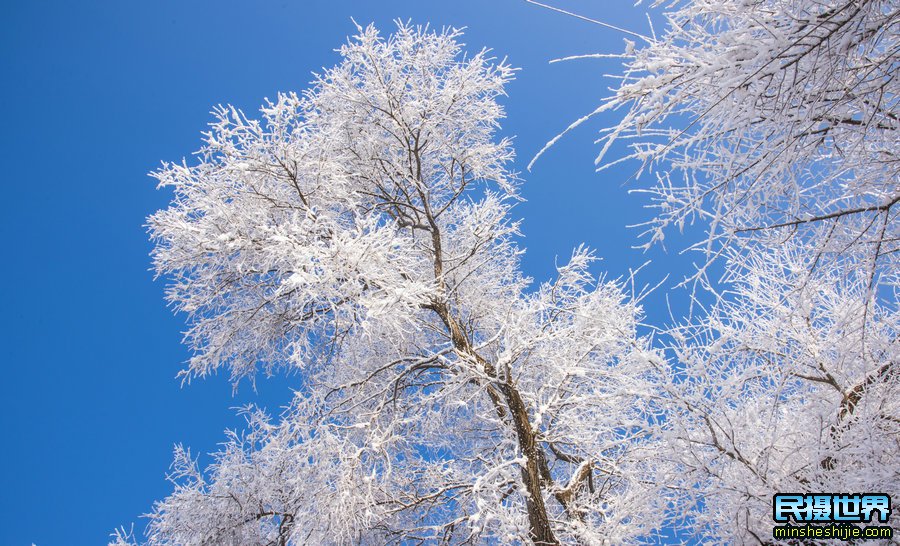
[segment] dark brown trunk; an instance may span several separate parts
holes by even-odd
[[[536,546],[560,545],[552,530],[543,497],[541,465],[544,456],[536,442],[536,436],[531,426],[525,405],[518,391],[510,381],[505,381],[502,390],[502,397],[493,386],[488,386],[487,391],[501,419],[506,414],[508,409],[520,448],[527,461],[522,469],[522,477],[526,490],[526,504],[529,522],[529,537]],[[445,303],[434,303],[429,307],[436,312],[446,326],[455,348],[461,353],[475,360],[481,367],[485,374],[493,379],[497,379],[497,373],[494,365],[479,355],[471,346],[460,324],[451,314]]]
[[[529,537],[536,546],[555,546],[560,544],[553,533],[543,498],[541,468],[545,470],[544,474],[549,482],[549,474],[540,448],[537,444],[523,400],[509,377],[502,384],[502,396],[493,384],[487,384],[486,390],[499,417],[504,420],[508,409],[520,447],[526,459],[522,474],[527,496],[526,501],[530,529]],[[494,383],[500,383],[495,365],[478,354],[472,346],[461,323],[453,315],[447,302],[439,299],[426,306],[438,315],[447,329],[455,349],[462,356],[473,359]],[[408,151],[415,160],[415,171],[411,173],[418,182],[416,189],[422,202],[422,206],[431,231],[435,279],[442,294],[446,296],[446,287],[443,274],[443,255],[440,229],[429,205],[422,176],[419,140],[415,137],[415,146]]]
[[[536,443],[535,434],[531,427],[527,412],[523,402],[518,392],[513,386],[507,385],[504,393],[515,427],[520,446],[526,458],[526,465],[522,470],[523,478],[528,494],[526,501],[530,528],[530,537],[536,545],[559,545],[551,528],[542,492],[541,481],[540,462],[543,455]]]

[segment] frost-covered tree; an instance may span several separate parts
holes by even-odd
[[[656,214],[646,225],[647,245],[662,241],[666,232],[699,220],[708,232],[694,247],[706,255],[694,278],[707,291],[695,302],[705,308],[670,330],[675,367],[668,370],[666,435],[669,457],[681,469],[673,488],[682,494],[674,515],[694,523],[696,531],[719,542],[764,543],[771,541],[771,498],[776,492],[883,492],[899,495],[900,471],[900,348],[897,299],[900,240],[900,97],[900,3],[874,0],[687,0],[655,3],[666,8],[663,34],[631,34],[624,51],[625,70],[618,85],[595,113],[619,110],[621,121],[601,133],[600,169],[627,160],[638,160],[638,190],[649,194]],[[724,277],[711,280],[708,267],[714,260],[723,265]]]
[[[671,330],[675,359],[681,368],[670,379],[666,444],[678,467],[679,512],[691,512],[696,532],[722,543],[754,544],[772,541],[772,496],[777,493],[881,492],[900,498],[900,346],[900,314],[895,306],[872,302],[868,295],[869,274],[864,268],[848,275],[841,263],[820,264],[812,279],[808,274],[811,259],[808,249],[791,245],[741,257],[741,267],[730,266],[729,288],[708,311]]]
[[[624,544],[653,531],[663,500],[646,476],[657,463],[647,434],[659,410],[651,403],[661,360],[636,333],[640,309],[618,283],[591,278],[591,252],[579,247],[554,280],[533,288],[519,268],[518,223],[509,218],[519,182],[509,166],[514,154],[509,140],[495,135],[504,111],[497,102],[514,70],[483,52],[464,56],[455,29],[437,32],[400,23],[395,34],[384,38],[372,27],[362,29],[340,49],[341,63],[318,76],[307,93],[283,94],[263,107],[258,121],[231,107],[220,107],[195,164],[167,164],[154,175],[176,195],[170,207],[150,217],[156,271],[171,280],[168,300],[190,319],[186,341],[195,353],[184,373],[187,379],[227,369],[236,383],[260,373],[294,372],[302,383],[288,409],[276,419],[255,408],[247,408],[248,430],[230,435],[210,466],[202,468],[186,449],[178,448],[171,478],[176,491],[155,505],[146,537],[151,545],[239,544],[243,545],[441,543]]]
[[[603,131],[597,162],[601,169],[632,158],[642,164],[636,176],[649,173],[655,183],[637,190],[649,193],[657,215],[647,224],[648,246],[663,239],[667,229],[679,229],[700,218],[708,227],[708,238],[697,246],[713,258],[730,245],[774,247],[794,237],[811,246],[817,257],[811,267],[832,256],[854,254],[864,258],[870,278],[897,266],[900,237],[900,157],[900,82],[897,77],[900,4],[889,0],[688,0],[670,3],[659,1],[654,5],[666,5],[664,33],[626,41],[625,70],[612,96],[606,98],[594,114],[617,109],[624,112],[619,123]],[[616,141],[625,144],[630,152],[611,160]]]

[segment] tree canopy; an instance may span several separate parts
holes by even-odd
[[[900,343],[898,337],[898,81],[900,6],[891,1],[697,0],[666,4],[662,34],[628,32],[619,82],[595,112],[619,111],[619,122],[601,132],[598,168],[636,160],[635,190],[647,194],[654,216],[646,225],[646,246],[662,242],[667,232],[698,221],[707,231],[691,248],[704,254],[693,279],[697,306],[670,325],[643,329],[640,299],[622,283],[591,275],[592,251],[580,246],[547,282],[536,284],[521,271],[520,225],[509,213],[519,198],[511,141],[499,135],[504,88],[516,71],[484,51],[465,55],[456,29],[435,30],[401,23],[390,37],[363,26],[340,50],[341,62],[320,74],[304,94],[282,93],[254,118],[230,106],[219,107],[195,163],[166,164],[153,175],[176,195],[170,206],[150,217],[156,272],[170,280],[167,299],[190,319],[186,342],[194,350],[184,380],[227,369],[235,385],[258,374],[296,373],[302,382],[290,407],[277,417],[248,406],[248,430],[230,434],[211,466],[202,469],[186,448],[177,448],[172,494],[154,506],[146,538],[150,545],[201,544],[624,544],[652,540],[666,525],[716,542],[772,544],[771,495],[782,492],[900,492]],[[709,265],[719,262],[725,275],[711,279]]]

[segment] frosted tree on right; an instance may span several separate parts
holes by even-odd
[[[848,1],[844,2],[712,0],[679,3],[677,9],[666,14],[668,23],[664,36],[647,39],[646,48],[628,44],[626,71],[619,88],[599,109],[627,108],[619,124],[604,131],[598,164],[603,167],[628,158],[637,159],[656,179],[649,191],[658,214],[648,225],[649,244],[662,240],[666,228],[680,228],[700,217],[709,223],[709,238],[702,244],[712,258],[730,243],[774,247],[797,237],[816,252],[812,268],[826,258],[851,255],[864,260],[872,284],[878,275],[896,265],[900,227],[896,221],[900,199],[898,82],[900,4],[887,1]],[[629,143],[628,157],[610,162],[608,153],[616,140]]]
[[[777,493],[877,492],[900,496],[900,388],[897,369],[900,326],[896,305],[875,303],[869,296],[868,275],[864,270],[848,274],[842,261],[819,264],[813,276],[809,249],[788,243],[784,248],[742,255],[742,268],[729,263],[728,288],[708,310],[669,330],[678,371],[670,371],[668,449],[681,470],[674,486],[683,492],[676,516],[691,515],[697,532],[721,542],[740,544],[772,543],[772,496]]]
[[[648,193],[654,216],[643,225],[646,247],[662,241],[666,233],[700,221],[707,233],[690,248],[704,255],[692,279],[712,297],[700,297],[690,317],[668,331],[674,366],[669,371],[667,435],[670,455],[682,471],[672,485],[683,494],[675,513],[701,535],[721,543],[772,543],[771,495],[780,492],[884,492],[900,498],[900,346],[897,308],[900,194],[898,71],[900,64],[900,3],[895,1],[699,0],[654,4],[665,8],[666,29],[636,42],[626,40],[624,72],[614,93],[594,112],[620,111],[619,123],[601,132],[598,169],[636,159],[639,192]],[[724,277],[710,275],[712,263],[724,264]]]

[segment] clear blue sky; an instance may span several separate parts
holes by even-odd
[[[514,0],[400,1],[170,1],[52,2],[37,0],[5,4],[0,35],[3,125],[0,137],[5,209],[0,221],[4,252],[0,270],[3,391],[0,503],[0,545],[70,546],[104,544],[113,527],[134,522],[142,530],[142,514],[171,490],[164,478],[174,443],[183,442],[199,454],[213,451],[225,428],[241,425],[231,408],[252,401],[276,408],[288,398],[290,378],[260,379],[256,393],[245,385],[235,396],[225,375],[181,387],[175,376],[188,356],[180,341],[185,317],[173,316],[163,301],[164,282],[152,280],[145,216],[166,205],[170,195],[156,189],[147,174],[163,160],[179,160],[197,148],[212,105],[231,102],[249,112],[279,91],[304,89],[312,71],[336,62],[334,50],[354,28],[349,17],[390,30],[393,18],[468,27],[465,40],[471,50],[488,46],[523,70],[510,86],[504,134],[515,135],[521,171],[541,146],[571,121],[593,109],[610,84],[601,74],[617,71],[617,62],[588,60],[550,65],[547,60],[566,55],[623,50],[622,34]],[[533,173],[525,173],[524,203],[515,210],[524,219],[527,273],[541,281],[552,274],[555,257],[565,260],[573,247],[585,241],[605,259],[595,269],[616,277],[652,258],[643,281],[655,284],[669,270],[683,276],[686,260],[673,253],[635,251],[637,231],[624,227],[647,217],[641,198],[621,186],[634,167],[595,174],[593,138],[603,119],[573,132],[540,161]],[[557,5],[628,28],[646,31],[644,11],[625,2],[558,0]],[[658,293],[647,304],[651,322],[664,322],[667,312]]]

